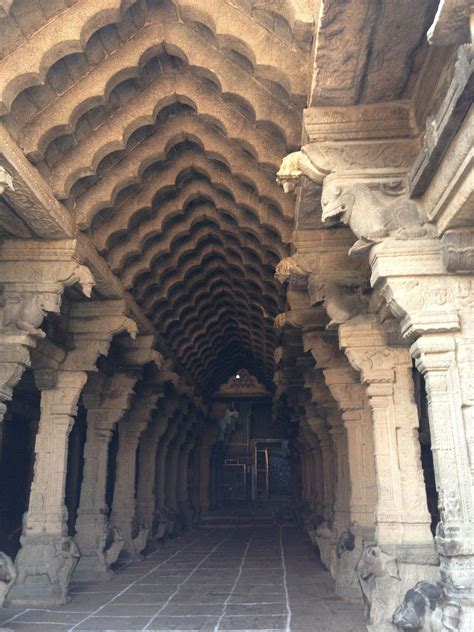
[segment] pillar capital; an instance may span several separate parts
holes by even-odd
[[[75,348],[68,354],[64,364],[65,368],[74,367],[80,367],[90,371],[96,371],[95,364],[99,355],[107,355],[110,344],[114,335],[125,331],[134,339],[137,334],[137,325],[133,319],[129,318],[127,314],[128,308],[123,298],[117,300],[94,301],[89,303],[74,303],[71,309],[69,321],[69,329],[74,337]]]
[[[372,248],[370,255],[372,270],[371,284],[379,288],[393,314],[401,321],[401,332],[404,337],[412,338],[422,334],[456,332],[461,330],[463,320],[472,310],[472,298],[474,291],[474,265],[472,255],[474,251],[474,236],[473,247],[456,248],[449,241],[433,240],[414,242],[387,241]],[[455,274],[458,270],[464,274]],[[470,250],[470,256],[465,256]]]

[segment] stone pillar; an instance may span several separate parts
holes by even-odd
[[[47,340],[36,350],[33,364],[38,387],[42,390],[40,423],[36,441],[36,459],[28,512],[25,518],[21,541],[22,546],[16,558],[17,579],[9,594],[9,602],[16,605],[32,605],[61,604],[67,602],[67,591],[70,578],[79,557],[79,550],[74,540],[68,537],[66,528],[67,512],[64,505],[64,497],[67,463],[68,438],[81,391],[87,379],[87,372],[94,371],[98,355],[107,353],[113,334],[122,331],[136,332],[136,324],[124,315],[125,307],[123,300],[98,303],[73,303],[69,315],[69,330],[73,337],[73,348],[66,353]]]
[[[340,343],[353,367],[360,372],[363,383],[366,387],[372,416],[378,496],[375,515],[376,524],[375,547],[371,545],[366,549],[358,566],[359,579],[370,604],[371,630],[393,630],[391,615],[408,590],[419,581],[437,581],[438,559],[434,549],[420,457],[420,446],[418,438],[418,413],[414,398],[411,357],[408,348],[389,346],[380,323],[374,314],[362,314],[339,326]],[[380,571],[376,574],[372,573],[374,558],[379,558]]]
[[[111,518],[111,524],[120,531],[124,540],[124,551],[133,559],[138,558],[145,547],[148,539],[149,527],[135,523],[136,509],[136,498],[135,494],[137,449],[140,438],[150,419],[152,411],[156,404],[157,394],[137,394],[131,410],[119,423],[119,445],[117,457],[117,464]]]
[[[308,427],[318,436],[322,452],[324,485],[322,520],[314,531],[309,533],[310,537],[315,541],[318,547],[322,561],[336,578],[337,562],[336,546],[340,534],[350,526],[350,483],[348,467],[347,440],[340,413],[336,403],[325,383],[323,374],[321,369],[312,368],[305,371],[305,387],[311,391],[311,404],[305,404]]]
[[[322,517],[326,520],[332,520],[333,516],[334,490],[335,483],[334,468],[334,459],[333,444],[329,428],[325,420],[320,417],[316,416],[307,418],[307,423],[309,428],[317,437],[319,442],[322,464]]]
[[[186,406],[183,411],[182,416],[182,420],[173,440],[169,445],[166,457],[165,480],[165,506],[169,509],[173,526],[169,525],[168,529],[170,534],[174,532],[179,523],[178,488],[178,462],[181,449],[186,440],[188,431],[195,420],[194,413],[187,413],[188,407]]]
[[[15,561],[17,572],[16,582],[10,591],[8,599],[10,604],[49,605],[66,603],[69,580],[79,556],[79,551],[73,539],[67,535],[67,512],[64,502],[64,497],[67,469],[68,436],[73,424],[81,391],[87,379],[87,372],[58,371],[57,381],[53,388],[42,390],[41,399],[41,413],[35,448],[35,466],[28,511],[25,518],[20,550]],[[40,388],[44,385],[38,382]]]
[[[84,581],[108,580],[112,575],[111,566],[116,560],[123,546],[123,539],[118,531],[110,527],[108,518],[109,508],[105,502],[108,462],[108,450],[113,431],[129,407],[133,390],[138,376],[131,374],[118,373],[108,379],[103,376],[90,376],[83,399],[87,411],[87,434],[84,452],[84,467],[80,501],[76,523],[76,532],[75,539],[79,547],[81,556],[74,572],[74,579]]]
[[[180,410],[177,402],[177,408],[169,422],[168,426],[159,443],[156,455],[155,501],[155,512],[154,525],[155,537],[159,539],[166,535],[173,519],[169,509],[166,505],[166,473],[168,449],[170,444],[173,440],[179,428]]]
[[[191,454],[196,444],[196,421],[194,421],[186,439],[182,444],[178,458],[177,467],[177,503],[179,511],[184,526],[187,530],[192,527],[194,522],[195,512],[192,505],[192,501],[189,497],[188,483],[189,461]]]
[[[218,428],[216,422],[214,425],[208,422],[204,424],[202,441],[200,449],[200,466],[199,470],[200,492],[200,513],[208,513],[210,509],[211,493],[210,487],[211,483],[211,468],[212,452],[218,436]]]
[[[378,495],[376,511],[376,538],[379,545],[400,543],[415,544],[428,544],[431,549],[432,539],[420,458],[420,447],[417,435],[418,425],[418,414],[414,398],[414,387],[411,373],[412,363],[408,348],[391,347],[386,344],[381,326],[374,315],[366,314],[350,320],[339,328],[340,343],[353,367],[361,372],[362,381],[367,387],[367,393],[372,412]]]
[[[403,241],[389,239],[373,247],[370,253],[370,261],[372,268],[372,284],[381,291],[394,315],[400,319],[402,336],[413,341],[410,351],[426,381],[432,448],[441,517],[435,540],[441,563],[440,570],[443,586],[449,601],[444,611],[451,617],[456,610],[460,619],[459,630],[466,631],[474,629],[474,463],[473,406],[472,385],[474,381],[474,278],[472,274],[472,239],[461,244],[454,233],[445,237],[445,245],[439,240],[425,240]]]
[[[340,410],[343,423],[347,436],[348,461],[350,488],[350,525],[338,535],[337,552],[336,590],[340,596],[349,599],[361,599],[361,592],[354,568],[366,543],[374,542],[374,512],[376,500],[375,471],[374,467],[371,411],[366,396],[364,387],[360,382],[356,373],[338,350],[335,337],[329,336],[323,337],[319,334],[303,334],[306,348],[311,351],[319,367],[321,367],[325,382]]]
[[[142,434],[140,442],[140,452],[138,478],[136,507],[138,523],[149,529],[149,545],[155,546],[155,530],[153,525],[155,517],[156,489],[157,448],[168,427],[170,420],[176,409],[177,402],[173,400],[163,399],[159,403],[155,418]]]

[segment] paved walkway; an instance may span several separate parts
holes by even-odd
[[[334,582],[319,562],[304,534],[295,527],[276,527],[200,530],[173,541],[143,561],[131,564],[121,570],[110,582],[103,584],[73,585],[71,591],[72,600],[65,606],[50,609],[0,610],[0,626],[20,632],[138,631],[220,631],[351,632],[365,632],[365,628],[361,606],[347,604],[334,597]]]

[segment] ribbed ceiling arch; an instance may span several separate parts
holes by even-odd
[[[273,278],[276,263],[289,253],[293,215],[292,201],[275,183],[275,174],[283,157],[299,144],[302,109],[306,102],[306,69],[312,29],[310,0],[273,0],[264,7],[254,0],[134,0],[56,0],[49,8],[49,19],[37,17],[36,28],[28,32],[23,18],[26,0],[15,0],[3,24],[12,35],[2,48],[7,60],[0,81],[2,118],[24,152],[50,182],[56,197],[67,205],[81,229],[90,235],[97,248],[155,325],[159,341],[172,351],[205,396],[211,394],[234,371],[245,366],[263,382],[271,385],[275,344],[273,318],[284,309],[284,294]],[[24,71],[25,54],[30,61],[28,71]]]

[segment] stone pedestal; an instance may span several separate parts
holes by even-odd
[[[67,468],[68,439],[79,396],[87,378],[86,372],[67,372],[59,371],[56,386],[50,390],[43,390],[41,397],[41,414],[35,449],[36,454],[34,478],[31,489],[28,513],[26,514],[21,542],[22,546],[15,560],[17,578],[8,596],[8,602],[12,605],[57,605],[66,603],[69,580],[79,557],[79,550],[73,539],[67,535],[67,512],[64,502],[64,496]]]

